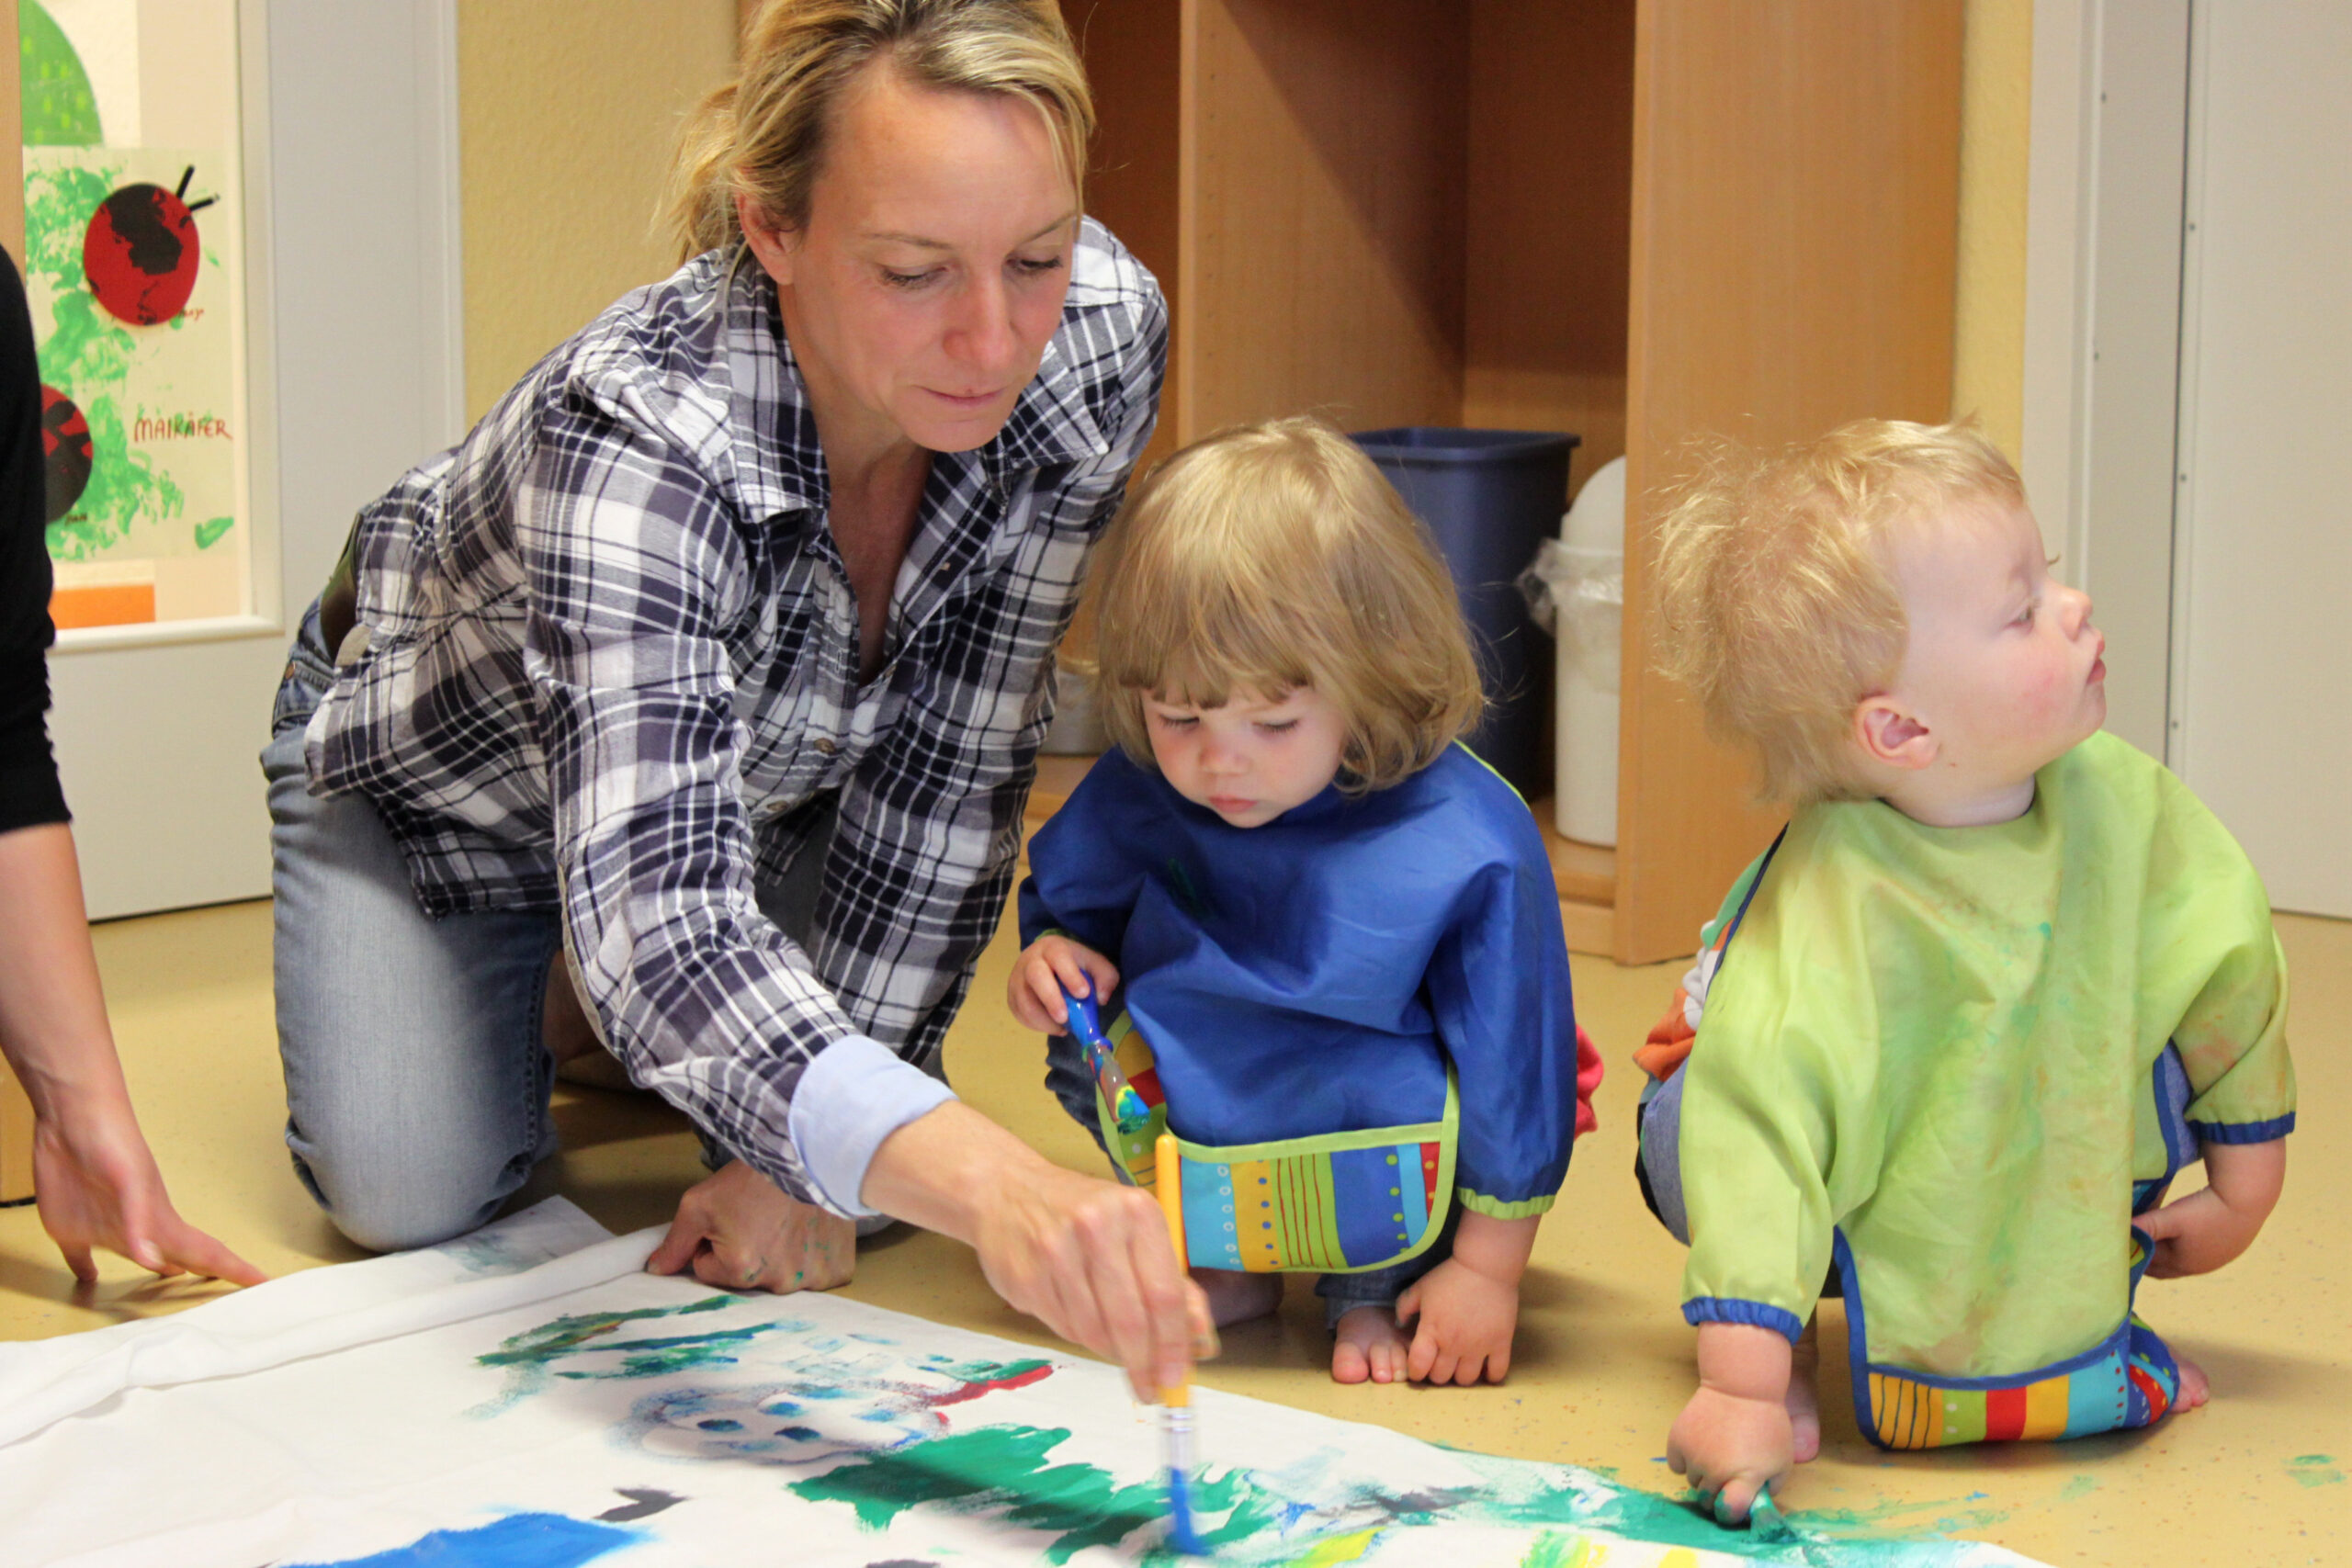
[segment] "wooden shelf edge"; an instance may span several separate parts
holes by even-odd
[[[1556,819],[1552,797],[1542,797],[1530,806],[1544,838],[1558,895],[1562,899],[1612,908],[1617,901],[1617,853],[1613,848],[1585,843],[1562,837],[1554,826]]]
[[[1571,953],[1603,958],[1614,958],[1615,912],[1611,905],[1589,902],[1564,897],[1559,901],[1566,948]]]

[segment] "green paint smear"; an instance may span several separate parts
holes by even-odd
[[[2290,1462],[2290,1473],[2297,1483],[2307,1488],[2343,1483],[2346,1478],[2343,1471],[2335,1467],[2335,1456],[2315,1453],[2297,1456]]]
[[[511,1376],[502,1393],[474,1414],[492,1415],[548,1387],[553,1377],[591,1380],[640,1378],[734,1362],[742,1344],[762,1334],[806,1326],[787,1322],[770,1322],[697,1334],[632,1339],[610,1339],[624,1324],[691,1315],[721,1310],[735,1303],[732,1297],[718,1294],[685,1305],[565,1316],[506,1338],[498,1349],[475,1358],[478,1365],[507,1369]],[[623,1358],[617,1369],[604,1371],[558,1370],[557,1363],[568,1357],[589,1353],[617,1353]]]
[[[1956,1557],[1966,1546],[1930,1537],[1891,1537],[1875,1527],[1885,1517],[1951,1505],[1890,1505],[1868,1512],[1812,1511],[1796,1514],[1779,1530],[1762,1533],[1721,1529],[1690,1504],[1610,1483],[1565,1467],[1463,1454],[1483,1478],[1479,1486],[1393,1495],[1363,1489],[1306,1507],[1251,1472],[1231,1471],[1201,1480],[1194,1491],[1196,1525],[1222,1562],[1272,1565],[1322,1562],[1318,1549],[1368,1545],[1381,1531],[1449,1522],[1544,1529],[1525,1562],[1531,1568],[1566,1568],[1587,1561],[1563,1526],[1668,1546],[1684,1546],[1769,1563],[1925,1567]],[[849,1503],[864,1528],[883,1531],[908,1510],[925,1506],[965,1517],[986,1517],[1048,1533],[1043,1560],[1060,1564],[1088,1547],[1114,1545],[1136,1536],[1141,1562],[1165,1564],[1183,1561],[1159,1543],[1165,1517],[1165,1489],[1157,1482],[1122,1485],[1101,1466],[1050,1459],[1069,1431],[1006,1425],[957,1433],[854,1459],[788,1489],[808,1501]],[[1962,1522],[1987,1522],[1982,1512]]]
[[[195,542],[199,549],[209,549],[229,532],[234,524],[234,516],[219,516],[196,524],[194,531]]]
[[[682,1306],[570,1315],[507,1338],[497,1350],[477,1357],[477,1363],[483,1366],[547,1365],[630,1322],[704,1313],[722,1309],[731,1303],[731,1298],[721,1294]]]
[[[98,145],[103,139],[95,95],[84,66],[66,35],[38,0],[20,0],[18,16],[22,104],[22,144],[27,145]]]

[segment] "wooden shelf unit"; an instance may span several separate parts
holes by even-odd
[[[1576,940],[1632,964],[1687,953],[1730,878],[1769,839],[1777,818],[1748,805],[1747,765],[1703,737],[1692,708],[1652,671],[1643,570],[1657,493],[1679,476],[1693,438],[1718,434],[1766,445],[1802,439],[1860,414],[1940,420],[1950,409],[1957,223],[1962,0],[1061,0],[1086,52],[1102,123],[1087,203],[1161,277],[1173,310],[1175,345],[1156,455],[1234,422],[1314,409],[1350,429],[1410,423],[1566,430],[1582,435],[1576,479],[1623,452],[1629,457],[1628,581],[1617,852],[1577,864]]]

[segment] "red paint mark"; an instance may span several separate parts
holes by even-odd
[[[967,1402],[993,1392],[1015,1390],[1039,1382],[1050,1375],[1054,1370],[1050,1364],[1040,1364],[1002,1378],[968,1382],[956,1390],[927,1397],[929,1408],[936,1409]]]

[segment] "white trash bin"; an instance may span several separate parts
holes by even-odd
[[[1555,826],[1563,838],[1609,847],[1616,843],[1626,460],[1621,457],[1603,466],[1588,480],[1562,522],[1560,540],[1546,542],[1521,581],[1556,640]]]

